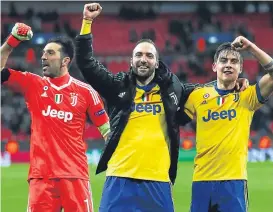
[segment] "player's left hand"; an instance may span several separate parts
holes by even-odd
[[[248,79],[244,78],[238,78],[236,82],[236,83],[235,87],[237,91],[242,91],[246,90],[249,86],[249,82]]]
[[[239,51],[247,50],[251,47],[252,43],[251,41],[250,41],[246,38],[242,36],[238,36],[232,43],[233,44],[231,44],[234,50]]]
[[[90,20],[92,21],[93,20],[101,13],[102,9],[102,8],[99,3],[89,3],[84,5],[83,16],[84,19]]]
[[[20,41],[24,41],[29,40],[32,38],[33,34],[33,33],[30,26],[27,25],[23,23],[16,23],[14,27],[13,26],[11,34]]]

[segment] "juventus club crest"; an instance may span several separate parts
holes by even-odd
[[[74,93],[70,93],[71,102],[70,102],[72,106],[75,106],[77,104],[78,94]]]
[[[177,97],[174,92],[170,93],[169,95],[173,100],[175,105],[178,105],[178,102]]]
[[[233,100],[234,102],[238,102],[240,98],[239,93],[234,93],[236,94],[232,94],[234,95],[234,99]]]

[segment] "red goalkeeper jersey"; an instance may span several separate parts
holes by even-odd
[[[80,81],[72,77],[68,74],[59,78],[53,78],[43,77],[27,72],[22,72],[9,69],[11,74],[8,80],[5,84],[9,86],[14,87],[24,95],[30,114],[32,120],[31,129],[30,152],[30,167],[28,179],[35,178],[72,178],[89,179],[87,158],[85,152],[85,147],[83,139],[83,133],[85,128],[85,124],[88,114],[94,125],[100,126],[106,123],[109,119],[105,110],[102,102],[98,94],[91,86]]]

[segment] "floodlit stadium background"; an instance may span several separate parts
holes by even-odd
[[[201,83],[208,82],[216,78],[215,73],[211,69],[213,55],[217,46],[223,42],[232,41],[237,35],[244,35],[273,57],[273,2],[267,2],[138,2],[100,2],[103,8],[102,14],[97,18],[93,25],[94,45],[95,55],[112,72],[124,71],[128,70],[131,53],[136,42],[142,38],[151,38],[159,48],[162,58],[183,82]],[[45,43],[49,38],[59,35],[66,35],[74,38],[80,30],[83,6],[86,2],[6,2],[1,2],[1,42],[2,44],[16,22],[22,22],[30,25],[34,33],[33,39],[20,45],[12,54],[8,62],[8,67],[42,74],[40,61],[41,51]],[[28,186],[26,181],[28,172],[30,120],[24,101],[21,95],[2,87],[1,92],[1,169],[2,173],[1,184],[1,206],[2,212],[25,211],[27,206]],[[273,137],[273,97],[268,103],[255,114],[251,128],[251,134],[249,142],[249,184],[250,212],[266,212],[273,211],[272,197],[273,193],[273,151],[272,147]],[[179,168],[177,182],[174,188],[174,198],[176,211],[189,211],[191,190],[190,191],[193,162],[193,158],[195,154],[195,123],[192,123],[181,129],[181,143]],[[90,165],[91,180],[95,210],[98,210],[104,178],[104,174],[94,176],[95,167],[104,143],[97,129],[88,121],[84,138],[86,142],[88,158]],[[244,72],[242,76],[255,83],[264,73],[258,62],[248,54],[244,54]],[[70,69],[71,75],[83,81],[83,79],[75,64]]]

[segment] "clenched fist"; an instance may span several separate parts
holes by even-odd
[[[102,9],[102,8],[99,3],[89,3],[84,5],[83,16],[84,19],[90,20],[92,21],[93,20],[101,13]]]
[[[21,41],[30,40],[32,38],[33,34],[33,33],[30,26],[27,25],[23,23],[16,23],[14,27],[13,26],[11,34],[16,38]]]
[[[31,27],[23,23],[16,23],[14,27],[13,26],[11,34],[7,39],[7,44],[12,47],[14,48],[19,45],[20,42],[23,41],[30,40],[32,38],[33,34]]]
[[[233,48],[237,51],[247,50],[252,46],[252,42],[250,41],[246,38],[242,36],[238,36],[232,43],[233,44],[231,44]]]

